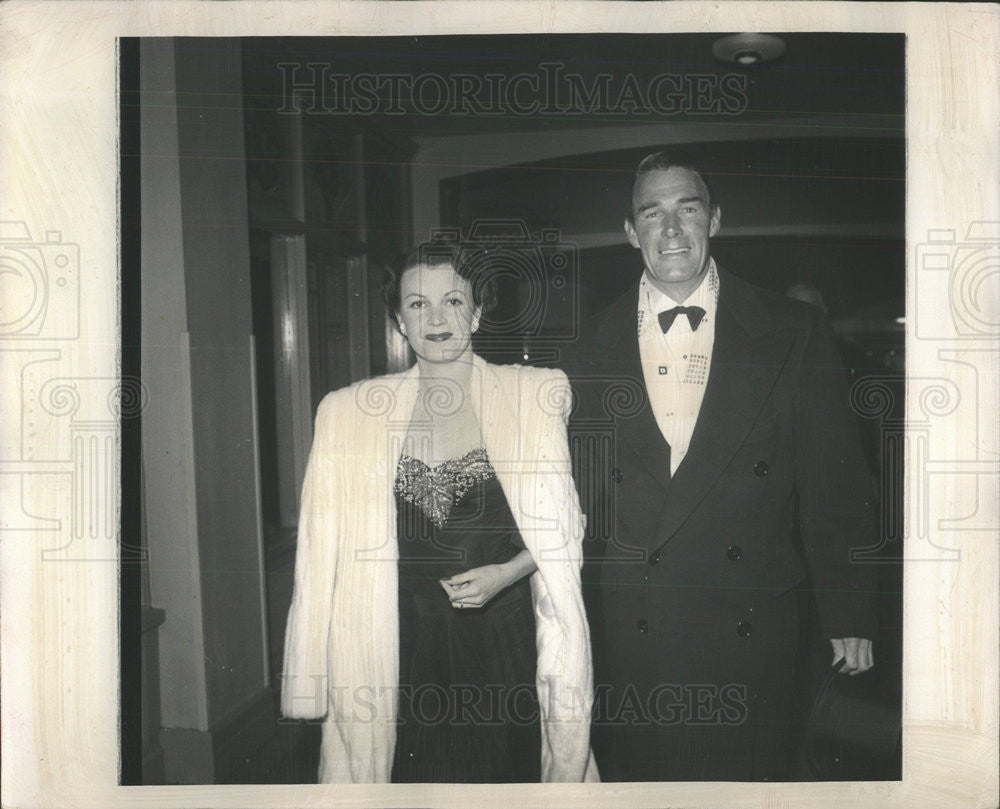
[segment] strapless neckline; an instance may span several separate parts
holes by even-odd
[[[417,506],[439,529],[444,527],[453,508],[477,483],[484,482],[496,476],[485,449],[481,447],[471,450],[459,458],[448,459],[432,467],[425,462],[404,453],[400,456],[394,486],[394,492],[407,502]]]

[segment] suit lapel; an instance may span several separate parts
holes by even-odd
[[[720,269],[720,294],[712,361],[704,398],[688,452],[674,476],[657,525],[659,543],[669,540],[683,524],[723,471],[748,434],[773,387],[790,351],[794,338],[793,330],[775,330],[761,302],[751,287]]]
[[[637,307],[639,286],[637,282],[627,293],[608,309],[594,338],[601,346],[595,353],[601,364],[595,363],[595,374],[605,380],[605,416],[615,421],[615,439],[620,445],[620,456],[622,464],[636,464],[652,476],[661,487],[666,488],[671,484],[669,472],[669,447],[656,422],[645,386],[637,337]],[[612,387],[619,387],[624,391],[621,397],[610,395]]]

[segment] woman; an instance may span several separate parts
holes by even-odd
[[[571,399],[566,378],[560,371],[488,364],[472,352],[471,338],[489,301],[490,284],[476,280],[456,245],[429,244],[409,255],[385,285],[387,304],[418,360],[409,371],[362,382],[328,395],[320,404],[302,498],[294,592],[286,636],[282,712],[290,718],[324,718],[319,781],[324,782],[598,780],[589,744],[592,679],[588,631],[580,590],[582,519],[571,475],[565,425]]]

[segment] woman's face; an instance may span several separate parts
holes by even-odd
[[[418,358],[432,362],[451,362],[471,351],[471,336],[478,326],[481,310],[474,305],[470,282],[458,275],[449,264],[435,266],[418,265],[406,271],[400,280],[400,294],[401,308],[397,315],[401,330]]]

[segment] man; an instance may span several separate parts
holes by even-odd
[[[802,590],[811,583],[823,630],[845,675],[859,674],[872,666],[874,570],[851,561],[850,549],[874,546],[873,496],[833,336],[820,310],[749,285],[716,265],[709,244],[720,228],[721,210],[696,168],[683,156],[660,152],[639,163],[625,229],[630,244],[640,251],[645,271],[624,296],[590,321],[565,358],[577,402],[572,424],[581,499],[602,552],[588,563],[589,607],[595,646],[596,715],[593,740],[603,780],[758,780],[787,778]]]

